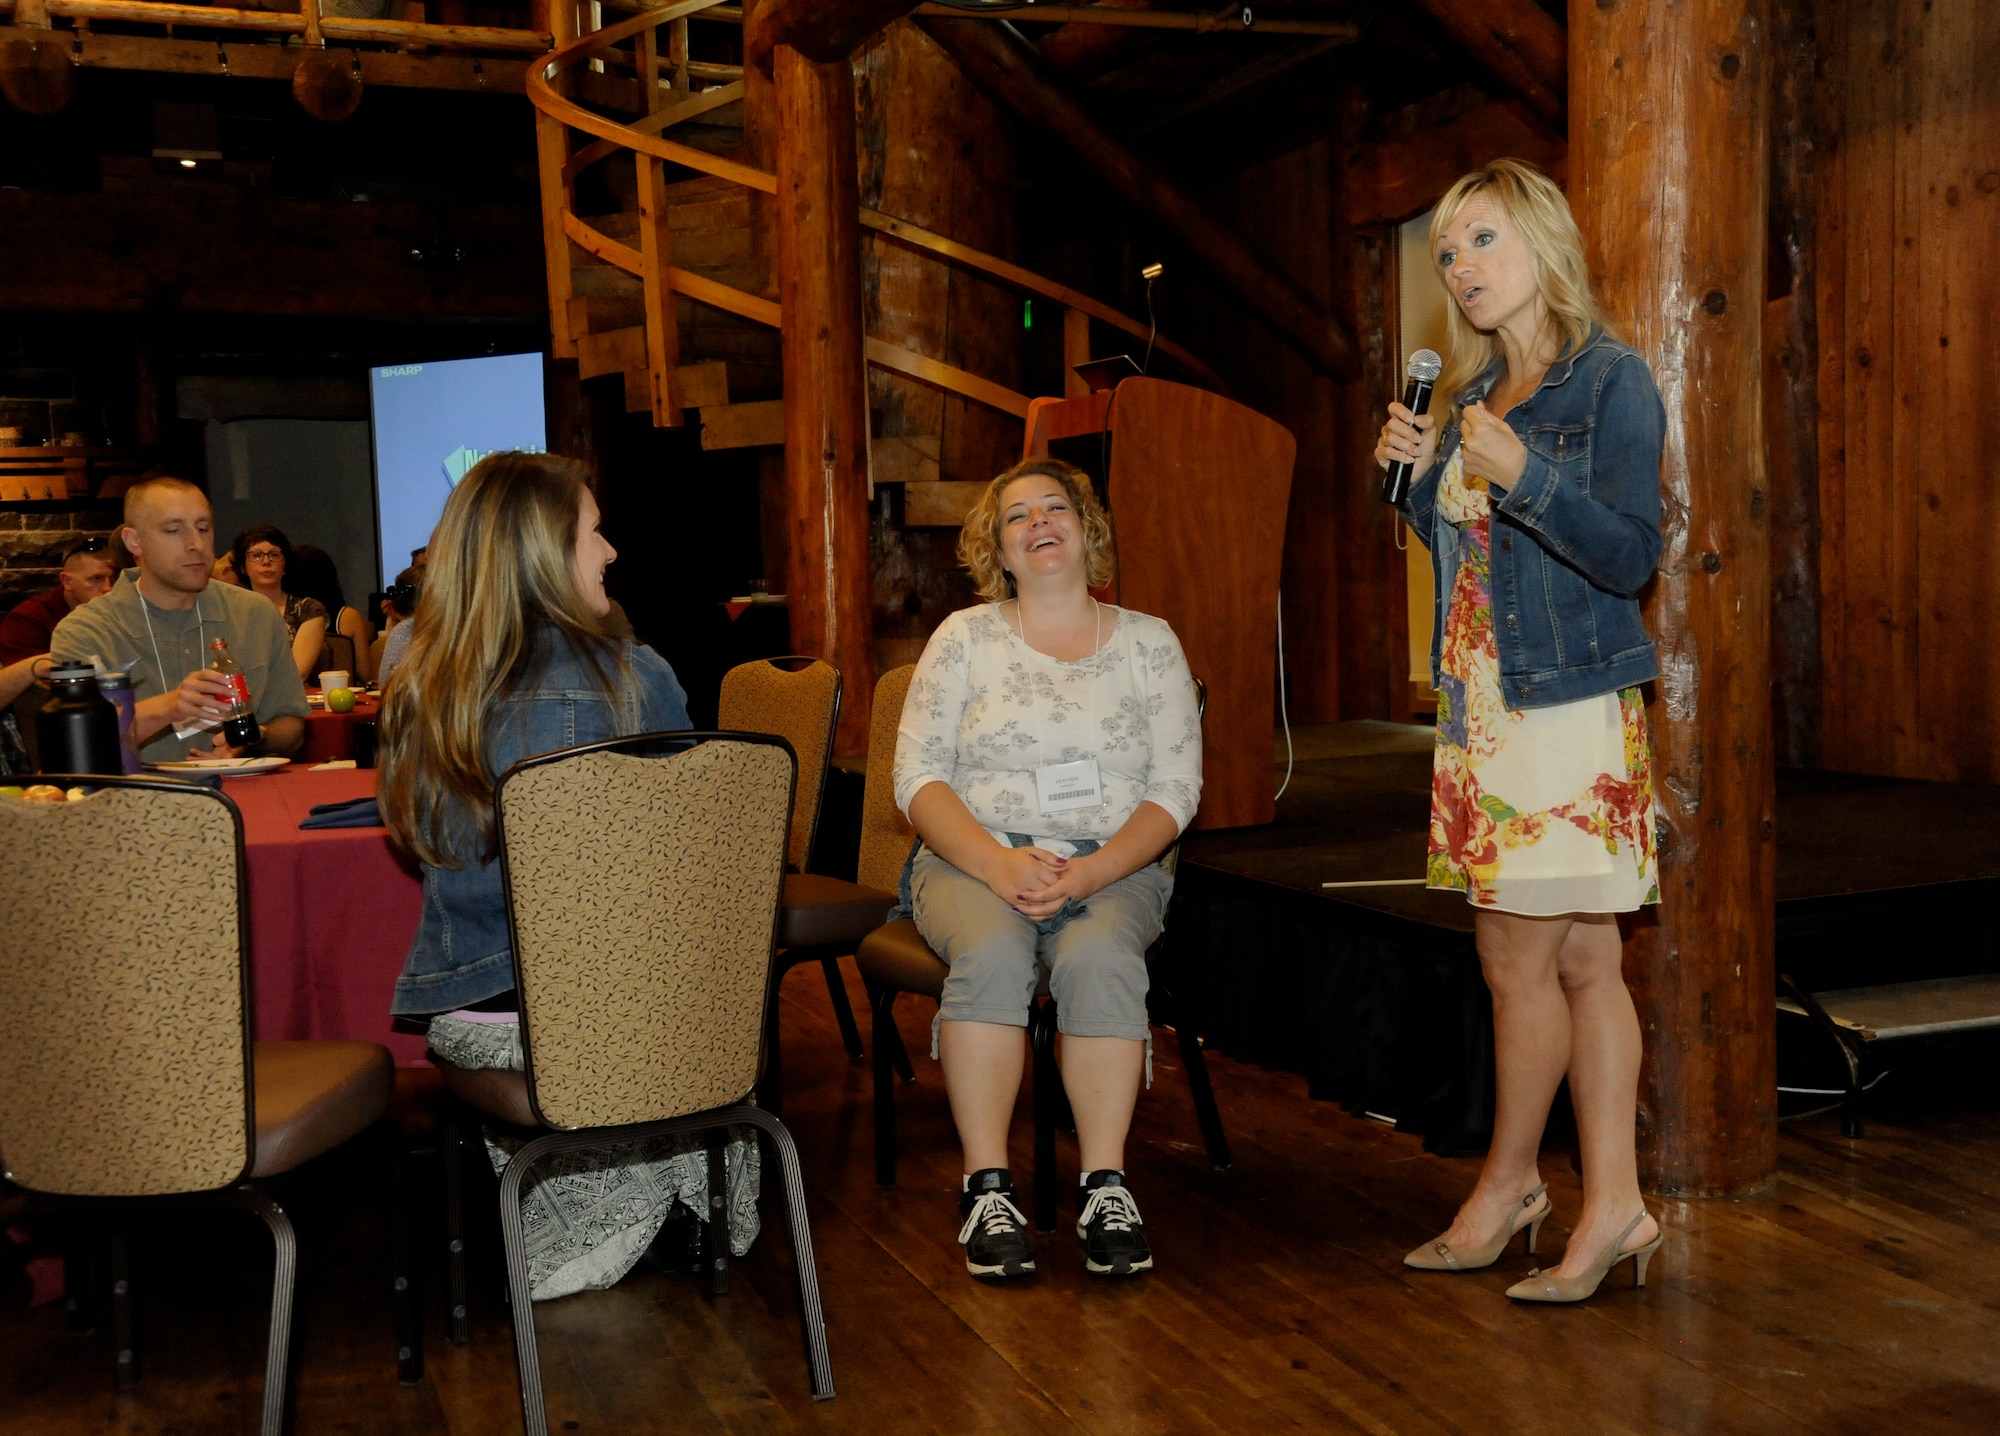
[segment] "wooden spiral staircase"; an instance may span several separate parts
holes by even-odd
[[[527,93],[536,110],[553,347],[557,357],[576,358],[583,378],[623,373],[628,410],[649,413],[660,426],[678,426],[689,408],[700,411],[704,448],[782,443],[783,398],[738,402],[738,396],[774,394],[780,388],[779,307],[768,245],[759,245],[751,194],[775,194],[776,176],[728,156],[740,146],[745,83],[740,68],[689,60],[689,22],[741,24],[741,9],[712,0],[685,0],[645,8],[609,24],[596,23],[606,10],[634,8],[631,0],[579,6],[558,0],[550,7],[555,49],[528,73]],[[1063,310],[1066,364],[1088,357],[1090,320],[1147,343],[1149,327],[1077,291],[934,232],[864,207],[863,228]],[[869,336],[867,362],[1023,419],[1029,397],[974,373]],[[916,450],[876,466],[878,477],[937,477],[936,455]],[[1159,337],[1156,350],[1218,389],[1222,381],[1183,347]],[[616,213],[579,214],[579,182],[620,202]]]

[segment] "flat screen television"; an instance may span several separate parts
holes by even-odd
[[[542,355],[529,353],[429,363],[385,366],[370,370],[371,406],[381,571],[386,583],[409,564],[411,551],[426,545],[453,488],[479,459],[499,450],[546,451]]]

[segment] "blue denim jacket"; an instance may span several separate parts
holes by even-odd
[[[1494,491],[1491,564],[1493,613],[1504,702],[1513,710],[1545,707],[1617,691],[1658,676],[1656,651],[1641,622],[1638,594],[1656,571],[1662,549],[1660,475],[1665,413],[1650,371],[1636,351],[1598,330],[1580,349],[1552,364],[1538,389],[1505,417],[1528,451],[1525,470],[1509,492]],[[1432,465],[1412,486],[1401,513],[1432,554],[1435,602],[1431,657],[1433,684],[1440,683],[1440,653],[1448,605],[1460,557],[1459,530],[1436,512],[1437,485],[1460,440],[1458,406],[1483,398],[1498,381],[1504,360],[1499,359],[1457,396]]]
[[[635,733],[688,728],[685,695],[669,665],[649,647],[630,643],[624,647],[636,685],[623,702],[612,702],[596,685],[583,658],[565,641],[543,636],[549,648],[530,678],[495,707],[487,731],[486,767],[495,778],[525,757],[582,743]],[[392,1011],[399,1016],[449,1012],[516,987],[499,860],[454,869],[423,866],[423,917],[393,994]]]

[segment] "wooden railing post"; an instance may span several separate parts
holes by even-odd
[[[650,155],[635,152],[643,292],[644,325],[652,416],[657,427],[680,427],[684,417],[673,395],[673,378],[679,353],[672,284],[669,275],[672,259],[667,183],[662,161]],[[655,27],[642,30],[634,37],[639,81],[648,115],[662,108],[657,47],[659,30]]]
[[[573,206],[574,187],[564,176],[570,155],[568,128],[562,121],[537,108],[535,117],[552,352],[554,358],[573,359],[577,357],[576,337],[571,329],[569,311],[573,292],[568,240],[562,215]],[[575,0],[536,0],[546,8],[546,23],[557,49],[575,38]],[[566,72],[559,71],[549,78],[559,94],[567,94],[571,86]]]
[[[686,99],[690,89],[688,19],[683,18],[670,22],[668,58],[672,76],[671,82],[677,99]]]
[[[1074,372],[1076,366],[1087,362],[1090,357],[1090,342],[1089,315],[1080,309],[1068,307],[1063,310],[1063,372],[1065,397],[1072,398],[1084,397],[1090,392],[1087,382]]]
[[[781,44],[773,58],[777,109],[776,197],[785,409],[785,488],[790,542],[788,588],[793,651],[827,658],[843,671],[845,699],[836,741],[843,752],[866,745],[873,687],[867,396],[865,371],[854,87],[849,61],[816,62]]]

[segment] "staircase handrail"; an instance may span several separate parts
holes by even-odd
[[[724,0],[679,0],[671,4],[647,8],[628,18],[563,43],[527,70],[526,93],[532,105],[547,116],[609,144],[590,163],[622,147],[773,196],[778,187],[774,173],[656,136],[591,111],[556,91],[552,82],[561,73],[639,32],[721,6]],[[1136,320],[1078,290],[916,224],[864,206],[859,215],[864,228],[1025,293],[1083,313],[1152,346],[1224,394],[1231,392],[1223,378],[1186,348]],[[570,175],[583,167],[582,156],[599,148],[592,144],[571,160]],[[622,269],[629,266],[579,239],[579,243]],[[737,292],[704,280],[703,289]],[[600,235],[596,236],[621,251],[630,248]],[[925,370],[950,368],[926,359]],[[1011,396],[1011,392],[980,380],[985,387]],[[743,317],[759,318],[743,309],[731,309]],[[900,363],[883,365],[909,373]],[[676,287],[685,271],[674,270]],[[1011,403],[998,406],[1024,414]],[[870,359],[878,343],[870,340]],[[680,289],[693,299],[694,289]],[[929,374],[912,376],[937,381]]]

